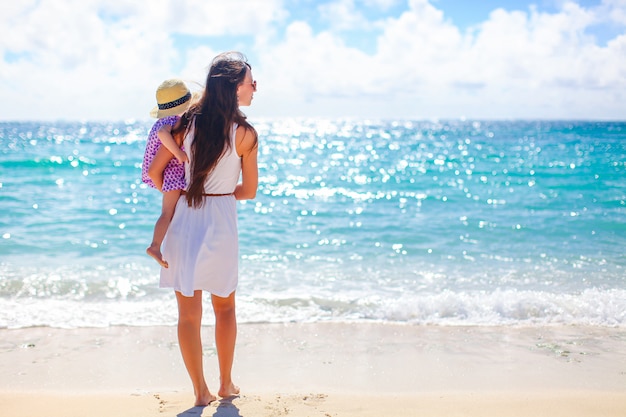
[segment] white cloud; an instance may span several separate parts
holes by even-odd
[[[203,83],[210,60],[225,46],[247,53],[260,86],[249,114],[262,116],[301,115],[384,117],[485,117],[624,118],[626,111],[626,0],[604,0],[600,6],[585,8],[565,1],[557,12],[548,13],[532,7],[525,11],[494,10],[485,21],[463,32],[446,18],[438,3],[425,0],[331,0],[320,7],[325,16],[333,18],[325,28],[315,27],[313,21],[289,20],[290,13],[280,0],[251,1],[153,0],[149,6],[136,0],[109,2],[105,0],[28,0],[0,4],[0,59],[0,87],[3,93],[0,109],[1,119],[102,119],[143,118],[154,104],[154,90],[163,78],[174,76]],[[405,11],[394,17],[367,18],[362,5],[387,9],[405,3]],[[344,32],[361,30],[376,41],[366,52],[349,43]],[[600,45],[588,29],[606,24],[617,30],[619,35]],[[177,34],[205,41],[187,45],[177,41]]]
[[[204,85],[212,58],[223,51],[215,50],[205,46],[202,46],[197,48],[191,49],[185,53],[183,61],[187,64],[181,71],[180,76],[185,82],[189,84],[189,88],[195,91],[201,89]]]
[[[623,25],[626,24],[626,0],[602,0],[602,7],[599,8],[600,12],[604,14],[605,12],[608,16],[609,20]]]
[[[401,4],[404,2],[401,0],[362,0],[365,5],[371,7],[376,7],[384,11],[390,9],[390,8],[399,4]]]
[[[441,11],[425,0],[411,0],[409,9],[399,17],[378,22],[384,28],[374,54],[368,55],[342,44],[339,34],[331,32],[314,33],[304,22],[292,27],[284,41],[275,46],[271,61],[278,70],[263,73],[264,77],[277,80],[273,87],[280,91],[280,82],[303,103],[319,102],[320,114],[328,111],[330,105],[338,114],[357,115],[359,111],[367,111],[369,117],[452,117],[456,116],[485,117],[624,118],[626,107],[623,99],[626,92],[626,56],[622,37],[616,38],[603,48],[584,32],[588,26],[607,20],[607,16],[580,7],[573,3],[566,3],[558,13],[542,13],[533,8],[529,12],[495,10],[486,21],[466,33],[462,33],[446,19]],[[328,95],[336,96],[337,100],[328,102]]]
[[[227,34],[249,34],[253,35],[265,29],[274,22],[284,20],[287,16],[281,5],[282,1],[276,0],[253,1],[247,0],[209,1],[205,0],[186,0],[182,2],[168,1],[170,17],[169,22],[170,30],[188,34],[217,36]]]
[[[342,30],[361,29],[368,29],[369,23],[356,7],[354,0],[341,0],[320,5],[318,9],[321,16],[327,21],[328,21],[333,30],[342,31]]]
[[[167,0],[153,0],[147,8],[145,3],[131,0],[111,2],[104,0],[43,0],[39,2],[3,3],[3,16],[0,21],[6,35],[0,38],[0,56],[6,57],[0,72],[0,85],[6,95],[3,100],[6,104],[0,110],[3,119],[20,118],[109,118],[143,117],[154,104],[154,90],[161,80],[173,76],[196,76],[205,70],[215,52],[209,48],[198,48],[193,51],[182,51],[175,49],[172,34],[176,32],[195,35],[208,35],[223,32],[238,35],[246,34],[250,35],[262,30],[262,26],[283,15],[270,12],[277,8],[269,1],[263,2],[263,8],[256,2],[233,1],[227,2],[188,1],[184,3]],[[183,67],[183,74],[173,74],[173,69]],[[68,102],[65,106],[58,105],[59,101]]]
[[[414,82],[416,86],[426,81],[438,83],[441,77],[453,70],[451,66],[457,61],[461,48],[462,37],[458,29],[454,26],[444,21],[443,13],[431,5],[425,0],[412,0],[410,9],[404,13],[397,19],[389,19],[385,24],[384,34],[379,38],[377,52],[375,60],[386,64],[385,72],[393,75],[394,79],[406,88]]]

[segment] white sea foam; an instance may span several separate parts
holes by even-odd
[[[357,298],[339,297],[333,299],[293,294],[281,297],[276,294],[256,295],[242,295],[238,297],[238,318],[241,323],[328,322],[370,321],[422,325],[446,325],[481,326],[519,325],[527,326],[562,325],[626,326],[626,291],[590,289],[576,294],[556,294],[528,291],[504,291],[467,293],[446,291],[439,294],[403,296],[397,299],[374,296]],[[15,300],[0,298],[0,328],[15,328],[45,326],[67,328],[86,327],[168,325],[176,324],[176,306],[174,296],[168,291],[164,291],[160,296],[149,299],[84,301],[55,299],[28,298]],[[207,303],[204,324],[212,324],[211,309]]]

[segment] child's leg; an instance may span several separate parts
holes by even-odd
[[[163,182],[163,174],[165,169],[174,156],[165,146],[160,146],[157,152],[148,169],[148,176],[153,182],[158,190],[162,190]]]
[[[147,254],[151,256],[163,267],[168,268],[168,263],[163,258],[161,252],[161,244],[164,238],[174,213],[181,191],[179,190],[174,190],[163,193],[162,208],[161,214],[155,225],[152,243],[146,250]]]

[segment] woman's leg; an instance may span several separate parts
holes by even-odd
[[[237,325],[235,311],[235,291],[225,298],[212,295],[212,303],[215,315],[216,322],[215,329],[215,336],[218,358],[220,374],[220,388],[217,394],[221,397],[228,397],[239,394],[239,388],[233,384],[231,372],[234,359],[234,353],[237,330]]]
[[[210,393],[205,380],[203,370],[203,357],[201,335],[202,305],[202,291],[199,290],[194,292],[194,297],[185,297],[179,292],[175,293],[177,298],[179,314],[178,327],[178,338],[183,360],[193,384],[196,399],[195,406],[206,406],[217,398]]]
[[[173,216],[178,201],[180,196],[181,190],[174,190],[163,193],[162,206],[161,214],[154,227],[153,238],[151,245],[146,249],[146,253],[152,257],[163,267],[167,268],[168,264],[161,254],[161,245]]]

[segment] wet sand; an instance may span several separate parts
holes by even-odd
[[[392,416],[623,416],[626,409],[626,329],[598,327],[447,327],[375,324],[296,323],[290,324],[240,324],[233,374],[242,391],[240,396],[215,402],[204,408],[194,408],[192,390],[180,356],[174,327],[118,327],[83,329],[28,328],[0,330],[0,415],[13,417],[32,416],[188,416]],[[203,327],[207,381],[213,390],[217,390],[218,376],[212,326]]]

